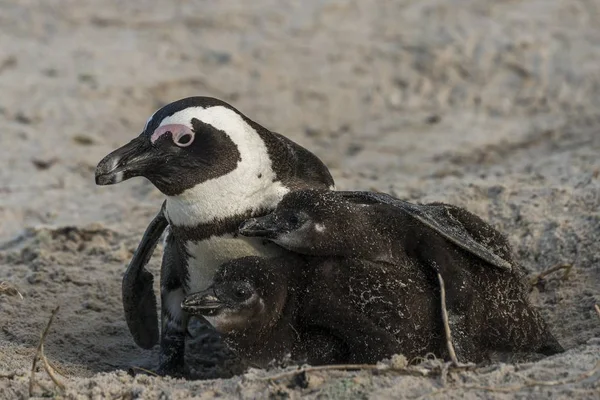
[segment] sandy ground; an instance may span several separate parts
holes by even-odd
[[[600,0],[344,1],[145,1],[0,0],[0,280],[16,286],[23,296],[0,294],[0,399],[26,398],[32,358],[52,309],[61,307],[45,343],[47,357],[64,375],[65,393],[54,386],[40,368],[34,395],[74,398],[299,398],[598,398],[600,371],[591,371],[600,358],[600,319],[593,309],[600,297]],[[141,178],[111,187],[95,187],[93,170],[103,155],[139,134],[147,118],[158,106],[189,95],[211,95],[230,102],[251,118],[311,149],[329,165],[340,189],[379,189],[412,201],[444,201],[467,207],[508,234],[518,259],[534,274],[560,262],[575,265],[568,280],[553,274],[531,294],[568,352],[536,362],[494,365],[474,372],[453,372],[447,377],[402,376],[396,372],[309,372],[306,380],[288,377],[273,383],[260,378],[280,371],[255,371],[229,379],[187,381],[126,374],[131,365],[151,367],[157,363],[157,352],[138,350],[129,334],[123,316],[120,297],[121,275],[144,229],[162,202],[161,194]],[[157,272],[160,247],[150,265]]]

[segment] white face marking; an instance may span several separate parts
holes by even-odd
[[[178,112],[164,119],[160,125],[180,124],[192,129],[191,120],[195,118],[226,133],[236,145],[241,157],[236,169],[225,175],[204,182],[176,196],[168,197],[166,210],[169,220],[176,225],[193,226],[263,207],[273,208],[289,190],[279,182],[273,182],[275,176],[266,146],[256,131],[235,112],[223,106],[218,106],[205,109],[201,107],[191,107]]]
[[[244,329],[250,321],[249,322],[249,317],[251,318],[256,315],[249,315],[242,311],[241,313],[230,309],[225,309],[215,316],[203,316],[217,331],[224,333],[230,333],[240,328]],[[255,313],[261,314],[265,307],[262,297],[259,301],[259,307]],[[254,300],[257,294],[253,294],[252,298],[248,300],[250,302]]]
[[[162,306],[167,308],[167,309],[174,319],[181,322],[182,311],[181,304],[185,296],[183,289],[177,289],[166,293],[165,298],[164,304]]]
[[[220,237],[214,237],[198,242],[186,242],[186,250],[191,256],[188,260],[188,269],[189,277],[187,284],[190,293],[201,291],[209,287],[216,271],[221,264],[236,258],[253,255],[271,257],[283,254],[285,251],[279,247],[270,243],[264,246],[262,238],[251,238],[239,236],[235,239],[232,235],[228,234]]]
[[[307,241],[302,239],[304,237],[311,237],[312,232],[310,230],[310,222],[305,222],[300,228],[292,232],[281,235],[272,241],[280,246],[290,250],[297,250],[307,248]]]
[[[325,230],[325,226],[322,224],[318,224],[320,223],[316,224],[315,223],[315,228],[316,232],[321,233],[323,233]]]
[[[221,315],[216,315],[218,316],[204,316],[204,317],[208,323],[209,322],[215,329],[218,329],[219,321],[222,317]]]
[[[262,312],[263,311],[265,307],[264,301],[261,297],[259,300],[259,305],[260,307],[259,312]],[[256,296],[258,295],[254,294],[253,293],[252,299]]]
[[[204,316],[205,319],[218,331],[222,333],[228,333],[223,331],[227,330],[230,334],[233,330],[231,325],[238,326],[243,326],[248,322],[245,318],[232,312],[231,310],[225,309],[215,316]]]

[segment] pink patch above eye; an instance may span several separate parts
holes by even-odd
[[[150,139],[151,143],[155,143],[160,137],[168,133],[171,133],[173,141],[177,144],[179,139],[186,135],[191,135],[191,139],[184,146],[190,145],[193,141],[194,137],[194,132],[188,127],[184,125],[178,124],[170,124],[161,126],[154,131]]]

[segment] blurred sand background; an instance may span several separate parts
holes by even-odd
[[[0,280],[17,287],[24,299],[8,291],[0,294],[0,399],[27,398],[30,367],[40,336],[54,306],[62,306],[46,340],[45,351],[50,361],[65,374],[66,393],[57,389],[40,368],[35,395],[89,398],[357,398],[598,398],[600,371],[580,377],[600,360],[600,319],[592,307],[600,301],[600,0],[335,1],[157,1],[0,0]],[[145,228],[163,201],[160,193],[141,177],[110,188],[94,186],[94,167],[104,155],[138,135],[150,114],[166,103],[191,95],[209,95],[228,101],[253,120],[306,146],[329,166],[339,189],[375,189],[417,202],[444,201],[466,207],[508,234],[518,259],[534,274],[561,262],[575,265],[568,280],[552,274],[531,295],[568,352],[536,362],[494,365],[483,371],[452,373],[444,383],[441,379],[362,372],[313,372],[306,386],[257,380],[262,370],[225,380],[187,381],[126,374],[131,365],[152,366],[158,361],[156,352],[137,349],[127,330],[120,300],[121,276]],[[150,266],[157,273],[162,250],[159,246]],[[531,379],[559,383],[543,386],[531,384]]]

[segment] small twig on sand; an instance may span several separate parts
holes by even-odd
[[[58,378],[55,371],[51,366],[46,357],[44,353],[44,347],[42,343],[41,349],[40,356],[43,362],[45,370],[51,379],[54,383],[56,385],[62,390],[66,390],[64,385]]]
[[[445,286],[444,281],[440,273],[437,274],[440,286],[441,306],[442,316],[444,327],[445,334],[446,338],[446,344],[449,355],[454,365],[458,366],[460,365],[456,355],[454,347],[452,341],[451,331],[449,325],[448,315],[446,305],[446,301]]]
[[[288,377],[303,373],[310,372],[333,370],[349,371],[352,370],[369,370],[380,369],[383,367],[369,364],[342,364],[340,365],[331,365],[313,366],[305,367],[295,370],[287,371],[277,374],[258,379],[261,380],[277,380]]]
[[[14,379],[16,375],[16,372],[11,372],[13,373],[5,374],[0,374],[0,378],[5,379]]]
[[[551,274],[560,270],[565,270],[565,271],[561,279],[566,280],[570,274],[572,269],[573,269],[573,265],[569,264],[558,264],[540,273],[535,275],[530,278],[529,282],[532,287],[538,284],[542,279]]]
[[[330,371],[334,370],[341,371],[372,371],[394,373],[401,375],[407,375],[411,376],[424,377],[436,375],[443,373],[444,364],[438,368],[427,368],[419,366],[411,366],[400,368],[394,367],[383,363],[381,364],[347,364],[331,365],[309,366],[265,377],[257,379],[261,381],[273,381],[294,376],[298,374],[322,371]],[[454,366],[452,365],[446,368],[453,371],[471,369],[475,366],[469,364]]]
[[[261,378],[258,380],[265,381],[273,381],[303,373],[322,371],[326,371],[337,370],[341,371],[366,370],[373,370],[397,372],[397,373],[402,374],[418,376],[427,376],[431,373],[429,370],[422,368],[404,368],[400,369],[392,368],[383,364],[379,365],[375,364],[341,364],[339,365],[332,365],[310,366],[295,370],[287,371],[277,374]]]
[[[0,283],[0,293],[3,293],[12,296],[18,295],[22,301],[24,298],[23,296],[15,286],[8,283],[8,282],[3,281],[1,282]]]
[[[136,373],[133,371],[137,370],[142,371],[150,375],[157,376],[157,377],[161,376],[152,371],[141,367],[136,366],[132,366],[131,365],[130,370],[135,373],[129,375],[133,375]]]
[[[52,369],[57,373],[63,377],[67,378],[67,376],[65,372],[61,370],[62,369],[58,367],[48,360],[48,362]]]
[[[33,391],[35,383],[35,371],[38,359],[42,360],[44,368],[51,379],[61,390],[64,390],[65,388],[64,384],[58,380],[44,353],[44,343],[50,327],[52,323],[55,316],[59,310],[59,306],[57,306],[52,312],[48,322],[44,330],[41,335],[40,341],[37,348],[36,353],[33,360],[30,378],[29,387],[29,394],[31,398],[33,395]]]
[[[418,398],[432,398],[433,396],[453,390],[478,390],[505,393],[510,393],[517,392],[524,389],[537,386],[558,386],[577,383],[591,377],[600,371],[600,361],[598,361],[592,369],[572,378],[567,378],[562,380],[540,381],[530,379],[519,374],[515,374],[520,378],[525,380],[525,384],[510,386],[498,387],[474,385],[462,385],[450,387],[445,387],[428,393]]]
[[[599,319],[600,317],[600,306],[597,304],[594,305],[595,310],[598,315]]]

